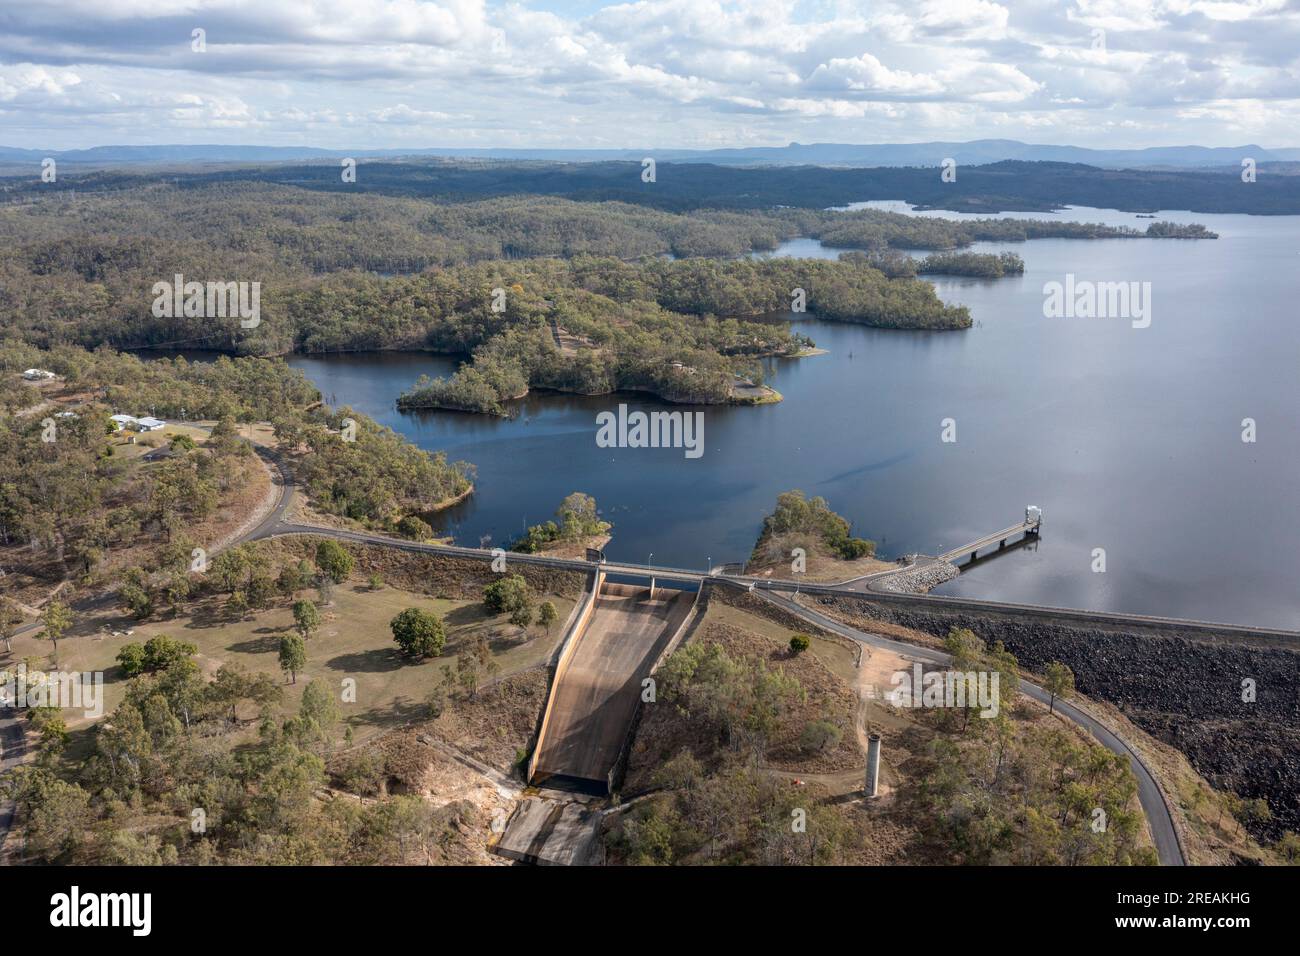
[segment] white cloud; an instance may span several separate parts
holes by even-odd
[[[817,68],[809,78],[808,87],[814,89],[837,89],[864,92],[926,94],[938,94],[944,89],[942,85],[935,77],[888,69],[873,54],[865,53],[852,59],[835,58]]]
[[[484,0],[47,0],[8,7],[0,43],[0,104],[13,145],[85,145],[87,127],[134,142],[180,139],[205,128],[248,131],[242,142],[281,142],[305,135],[324,145],[383,146],[392,138],[424,145],[690,145],[759,142],[914,139],[919,129],[944,138],[976,138],[987,128],[1032,139],[1047,130],[1079,143],[1106,134],[1133,146],[1165,140],[1188,121],[1201,136],[1236,141],[1243,133],[1284,146],[1295,137],[1295,105],[1300,99],[1300,12],[1285,0],[887,0],[869,5],[841,0],[791,5],[787,0],[636,0],[572,14],[560,0],[524,0],[490,5]],[[207,30],[207,52],[190,50],[190,24]],[[1105,46],[1094,45],[1093,30],[1105,31]]]

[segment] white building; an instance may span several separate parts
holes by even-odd
[[[138,420],[133,416],[122,414],[113,414],[110,419],[119,431],[135,423]]]
[[[24,379],[31,381],[49,380],[55,378],[55,374],[47,370],[35,368],[30,368],[23,372]]]
[[[167,422],[146,416],[137,419],[131,424],[126,426],[145,433],[162,429]]]

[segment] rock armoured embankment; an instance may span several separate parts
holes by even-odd
[[[1184,753],[1198,771],[1217,788],[1231,790],[1244,797],[1266,797],[1273,813],[1273,822],[1257,828],[1261,836],[1274,839],[1283,829],[1300,830],[1300,648],[1254,646],[1226,639],[1213,640],[1154,631],[1138,626],[1122,629],[1052,621],[1050,616],[945,609],[903,608],[856,598],[824,597],[821,605],[842,615],[863,616],[942,636],[952,627],[968,627],[988,643],[1000,639],[1026,669],[1041,672],[1050,661],[1063,661],[1074,671],[1079,692],[1116,705],[1138,726]],[[1254,701],[1248,698],[1246,681],[1253,681]]]

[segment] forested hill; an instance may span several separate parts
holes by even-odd
[[[979,166],[959,166],[955,182],[942,182],[937,157],[935,166],[902,168],[734,167],[697,163],[657,163],[654,182],[643,182],[641,162],[567,163],[439,160],[361,161],[355,182],[343,183],[338,162],[219,168],[181,168],[160,172],[103,171],[59,177],[57,183],[41,183],[35,166],[32,175],[0,179],[0,199],[17,199],[64,190],[114,190],[164,182],[186,189],[235,182],[275,183],[314,190],[431,198],[450,201],[519,195],[561,196],[588,202],[610,200],[676,211],[704,208],[769,209],[780,206],[817,209],[870,200],[905,200],[923,207],[976,212],[1055,209],[1070,205],[1141,211],[1176,209],[1215,213],[1300,214],[1300,175],[1286,175],[1287,165],[1260,165],[1255,182],[1243,182],[1238,171],[1186,171],[1105,169],[1073,163],[1008,161]]]
[[[595,395],[632,387],[684,402],[709,403],[779,399],[762,389],[762,358],[805,354],[813,342],[765,318],[804,308],[823,319],[907,330],[961,330],[972,324],[967,309],[945,305],[921,272],[995,277],[1024,270],[1019,256],[950,254],[977,241],[1020,242],[1039,237],[1130,239],[1214,239],[1201,225],[1152,222],[1144,229],[1064,221],[985,217],[961,222],[868,209],[840,211],[768,203],[767,208],[656,209],[641,202],[585,201],[558,195],[424,196],[415,188],[467,190],[558,189],[565,176],[585,176],[578,167],[503,164],[362,166],[350,192],[325,187],[324,174],[338,180],[338,167],[296,167],[310,177],[295,183],[263,181],[293,171],[288,167],[188,175],[59,177],[51,192],[15,187],[0,202],[0,333],[37,347],[202,348],[259,356],[375,349],[424,350],[473,356],[462,372],[444,382],[419,384],[407,403],[506,414],[506,404],[536,386]],[[854,252],[837,261],[749,257],[800,235]],[[654,191],[686,167],[660,167],[659,183],[640,183],[640,166],[609,164],[596,171],[634,173],[638,188]],[[389,171],[406,184],[411,195],[384,195],[380,187]],[[238,290],[241,308],[257,311],[239,316],[220,290]],[[901,249],[944,252],[914,264]]]
[[[521,260],[594,258],[639,264],[618,269],[628,288],[602,293],[604,324],[615,323],[622,307],[637,300],[674,313],[744,318],[778,308],[778,297],[766,293],[763,308],[755,308],[733,278],[749,268],[740,263],[701,273],[696,297],[659,298],[657,257],[733,259],[796,236],[817,236],[831,246],[852,249],[957,249],[981,240],[1020,241],[1036,237],[1125,238],[1211,235],[1202,230],[1151,223],[1147,231],[1080,223],[991,218],[962,222],[868,210],[837,212],[803,209],[669,212],[626,203],[583,203],[561,198],[520,196],[461,203],[354,193],[329,193],[261,183],[232,182],[185,189],[161,182],[104,194],[46,194],[32,201],[0,204],[0,310],[6,331],[42,346],[68,341],[91,347],[103,341],[121,348],[183,345],[259,354],[365,348],[470,349],[481,341],[449,341],[450,309],[431,289],[455,289],[452,312],[463,317],[487,310],[491,289],[518,283],[549,302],[542,317],[566,325],[591,312],[592,301],[576,302],[565,290],[575,286],[566,272],[541,265],[531,271]],[[921,285],[874,254],[845,268],[816,267],[835,286],[812,294],[825,316],[890,327],[961,328],[966,320],[942,308],[928,283]],[[232,279],[260,282],[264,323],[246,335],[234,320],[208,322],[152,315],[153,285],[178,274],[193,280]],[[853,285],[883,289],[882,296],[852,298],[838,294]],[[876,264],[898,278],[884,285]],[[782,287],[785,303],[801,280]],[[496,329],[488,312],[479,333]],[[795,268],[771,265],[764,274]]]

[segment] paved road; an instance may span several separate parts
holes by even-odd
[[[921,595],[877,591],[878,579],[897,572],[890,570],[851,583],[861,585],[873,601],[933,609],[948,609],[979,613],[1009,613],[1058,621],[1175,631],[1180,633],[1199,632],[1300,641],[1296,632],[1177,619]],[[283,517],[294,496],[294,485],[274,451],[255,445],[255,450],[271,467],[277,490],[277,502],[267,517],[254,528],[228,545],[281,535],[310,534],[415,552],[445,554],[491,561],[490,550],[409,542],[373,534],[289,523]],[[1056,707],[1092,733],[1110,750],[1128,755],[1139,781],[1139,794],[1151,824],[1161,862],[1182,863],[1182,857],[1164,799],[1146,767],[1126,743],[1078,709],[1059,702]],[[920,656],[936,652],[858,632],[775,593],[774,600],[787,603],[803,617],[850,638]],[[837,585],[809,585],[801,582],[728,576],[724,580],[768,594],[795,590],[807,593],[851,595],[855,592],[848,581]],[[655,576],[658,580],[700,584],[712,576],[697,570],[606,562],[603,567],[609,575]],[[511,553],[508,561],[588,573],[593,565],[583,560]],[[12,748],[14,718],[0,718],[0,739],[5,741],[5,762]],[[87,610],[113,600],[111,593],[74,604],[75,611]],[[1021,682],[1028,695],[1044,700],[1041,689]],[[0,806],[0,842],[7,831],[8,819]],[[40,625],[30,624],[20,630],[24,632]]]
[[[1277,639],[1300,646],[1300,632],[1187,619],[1098,611],[880,590],[878,580],[913,567],[893,569],[838,584],[808,584],[801,581],[712,574],[699,570],[604,561],[601,566],[610,576],[653,577],[661,581],[698,584],[709,579],[729,581],[764,591],[780,591],[855,597],[917,609],[963,611],[980,614],[1007,613],[1056,622],[1162,631],[1180,634],[1202,634],[1276,643]],[[413,552],[444,554],[489,561],[492,557],[491,550],[399,540],[375,534],[288,523],[272,524],[269,518],[250,538],[298,534],[322,535],[357,543],[390,547]],[[511,553],[507,557],[508,563],[522,563],[587,573],[594,565],[586,560]]]
[[[1170,812],[1162,791],[1140,756],[1122,739],[1092,717],[1067,701],[1056,700],[1055,710],[1089,732],[1108,750],[1127,757],[1138,783],[1138,796],[1148,821],[1159,860],[1162,865],[1185,865],[1185,859]],[[860,631],[794,601],[789,595],[777,592],[765,592],[762,596],[783,609],[832,632],[870,646],[886,649],[937,664],[947,664],[951,659],[946,653]],[[1049,704],[1050,695],[1040,687],[1021,679],[1020,691],[1043,704]]]

